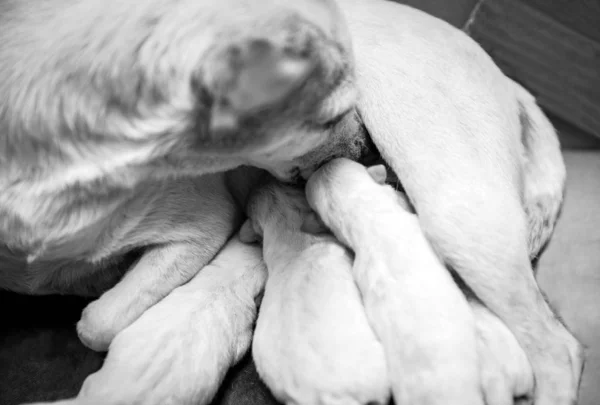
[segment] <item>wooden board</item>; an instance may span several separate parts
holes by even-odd
[[[583,0],[575,7],[562,10],[568,4],[573,4],[578,2],[563,0],[481,0],[464,29],[483,46],[506,74],[521,83],[537,97],[540,104],[550,113],[587,133],[600,137],[600,38],[600,5],[597,1]]]

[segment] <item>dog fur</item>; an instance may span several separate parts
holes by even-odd
[[[248,203],[249,220],[239,233],[248,241],[262,240],[264,261],[269,271],[253,341],[253,357],[259,374],[278,400],[286,404],[319,404],[324,405],[347,404],[371,404],[388,405],[390,389],[386,360],[382,346],[369,325],[361,297],[351,273],[352,255],[324,228],[305,232],[312,212],[305,199],[303,190],[279,184],[273,181],[255,190]]]
[[[0,124],[0,227],[1,287],[29,294],[65,293],[92,294],[114,284],[115,274],[106,274],[124,253],[142,249],[142,255],[116,286],[107,291],[84,311],[78,330],[83,343],[96,350],[106,350],[114,336],[174,288],[186,282],[211,260],[238,226],[239,209],[233,205],[221,172],[244,163],[272,165],[328,142],[329,122],[353,106],[356,91],[351,85],[350,43],[338,8],[332,0],[308,0],[292,4],[284,0],[172,1],[156,0],[139,5],[114,1],[53,2],[4,0],[0,2]]]
[[[343,15],[332,0],[283,1],[211,0],[155,0],[136,5],[115,1],[56,2],[4,0],[0,2],[0,164],[0,229],[3,287],[30,293],[60,292],[83,275],[94,275],[107,285],[113,277],[102,274],[107,265],[127,249],[110,250],[105,247],[136,234],[144,251],[121,291],[104,301],[108,313],[124,314],[125,323],[91,317],[78,328],[89,346],[103,350],[115,335],[171,290],[187,281],[212,258],[235,228],[237,212],[220,177],[198,177],[246,164],[263,167],[284,180],[308,176],[330,157],[345,156],[358,160],[365,149],[363,122],[380,153],[401,181],[418,214],[422,230],[444,263],[454,268],[483,303],[506,323],[526,352],[535,373],[537,405],[566,405],[575,400],[582,364],[580,345],[556,318],[541,295],[531,272],[527,245],[539,250],[550,236],[560,208],[564,185],[564,168],[555,132],[530,95],[503,75],[481,48],[464,34],[438,20],[410,8],[378,0],[339,0]],[[175,200],[165,213],[160,211],[169,194],[150,194],[152,203],[139,198],[147,190],[190,190],[190,206],[204,207],[204,182],[215,181],[215,200],[224,217],[214,219],[215,242],[204,250],[209,228],[193,220],[204,215],[184,210]],[[151,280],[174,279],[137,303],[136,279],[147,277]],[[185,230],[155,229],[155,220],[179,223],[183,215]]]
[[[314,216],[301,190],[270,181],[255,190],[249,198],[247,209],[249,218],[239,235],[246,241],[262,240],[264,257],[269,273],[253,342],[253,355],[260,375],[279,400],[287,404],[387,404],[386,394],[391,384],[396,403],[485,403],[491,405],[505,405],[533,397],[533,374],[526,356],[513,335],[500,320],[471,296],[462,293],[428,245],[406,198],[388,186],[378,185],[386,179],[384,166],[364,167],[350,161],[335,160],[321,168],[309,181],[307,190],[310,202],[337,237],[353,251],[352,256]]]
[[[257,302],[264,287],[266,272],[260,247],[243,244],[236,235],[228,242],[211,263],[184,285],[176,288],[165,298],[142,314],[140,318],[116,336],[112,342],[106,359],[101,369],[86,379],[77,399],[83,403],[96,401],[106,405],[193,405],[210,403],[227,371],[240,360],[250,347],[257,313]]]
[[[364,90],[358,103],[358,110],[382,157],[399,178],[418,215],[421,227],[432,246],[444,263],[454,269],[479,299],[509,327],[525,351],[532,365],[536,381],[535,404],[540,405],[572,404],[576,401],[583,364],[582,346],[555,315],[540,292],[532,271],[528,246],[539,247],[546,241],[532,241],[529,225],[540,223],[540,219],[527,219],[527,215],[542,216],[549,224],[556,221],[564,188],[565,172],[554,130],[529,93],[507,78],[480,47],[464,33],[423,13],[410,8],[382,1],[344,0],[342,4],[353,36],[357,67],[357,86]],[[525,148],[523,138],[544,143],[552,152],[535,153],[524,161]],[[401,61],[389,63],[390,55],[401,55]],[[553,167],[532,172],[531,163],[540,168]]]

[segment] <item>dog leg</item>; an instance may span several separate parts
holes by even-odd
[[[258,196],[251,198],[249,213],[251,219],[243,228],[249,237],[253,231],[263,235],[263,251],[269,274],[254,336],[253,355],[259,374],[280,401],[290,405],[341,405],[388,404],[390,390],[383,349],[369,326],[359,294],[351,274],[352,260],[347,250],[313,219],[302,191],[272,184],[266,189],[261,189]],[[306,229],[320,234],[309,234]]]
[[[83,343],[94,350],[105,351],[116,334],[132,323],[147,309],[162,299],[174,289],[188,281],[210,261],[230,236],[238,222],[239,211],[225,187],[223,179],[220,175],[193,180],[172,181],[166,189],[149,191],[160,193],[151,209],[134,229],[121,238],[112,238],[108,251],[115,251],[121,241],[137,246],[153,245],[125,275],[120,282],[86,307],[76,328]],[[132,216],[139,213],[131,212]]]
[[[103,367],[86,379],[80,392],[79,399],[89,401],[97,400],[106,405],[200,405],[209,403],[216,392],[227,370],[241,358],[250,346],[256,313],[256,299],[262,291],[266,276],[260,248],[242,243],[237,236],[228,242],[216,258],[188,283],[176,289],[116,336],[112,343]]]
[[[443,261],[455,270],[487,307],[500,317],[515,335],[531,362],[536,378],[536,405],[567,405],[576,400],[583,362],[581,346],[553,313],[536,284],[529,258],[527,223],[520,190],[523,183],[520,171],[518,139],[512,139],[511,133],[518,133],[518,115],[514,95],[508,86],[498,90],[496,103],[490,100],[487,92],[479,93],[482,87],[470,87],[467,104],[460,104],[464,110],[456,109],[455,100],[449,100],[445,94],[432,91],[429,96],[432,104],[410,120],[403,120],[394,110],[377,111],[371,105],[362,115],[382,156],[398,175],[418,214],[423,231]],[[393,97],[389,90],[376,95],[388,100]],[[424,89],[395,89],[415,94]],[[375,116],[388,117],[383,121],[377,120]]]
[[[533,372],[526,355],[514,336],[502,321],[484,306],[461,281],[455,279],[466,295],[474,317],[477,341],[477,350],[479,362],[479,372],[486,405],[513,405],[517,400],[517,405],[523,405],[530,404],[533,398],[534,384]],[[384,184],[388,177],[384,165],[370,166],[367,170],[377,183]],[[400,205],[406,210],[414,214],[414,210],[405,194],[398,191]]]
[[[395,401],[402,404],[484,404],[479,380],[474,320],[466,299],[442,264],[434,254],[421,231],[417,218],[403,209],[397,194],[391,187],[377,185],[362,165],[345,159],[335,160],[318,170],[307,182],[308,201],[338,238],[354,250],[356,256],[353,267],[354,277],[360,290],[371,325],[384,347]],[[376,171],[372,171],[373,177],[381,180],[386,178]]]

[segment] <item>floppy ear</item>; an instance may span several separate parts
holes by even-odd
[[[315,66],[315,61],[307,56],[292,53],[285,49],[283,44],[278,44],[267,38],[246,40],[230,44],[218,50],[213,51],[206,64],[204,72],[206,85],[211,93],[213,100],[210,123],[210,131],[231,131],[237,128],[239,117],[250,112],[259,110],[280,101],[301,85],[313,70]]]
[[[239,232],[239,237],[241,242],[250,244],[252,243],[259,242],[261,239],[259,234],[255,230],[251,219],[247,219],[242,226]]]
[[[367,171],[371,177],[376,183],[381,184],[385,184],[387,177],[387,170],[383,164],[379,164],[377,165],[371,166],[367,168]]]

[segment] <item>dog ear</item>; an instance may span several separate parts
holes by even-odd
[[[381,184],[385,184],[387,177],[387,170],[383,164],[379,164],[377,165],[371,166],[367,168],[367,171],[371,177],[376,183]]]
[[[239,232],[239,239],[244,243],[250,244],[253,243],[258,242],[261,240],[260,236],[254,228],[252,220],[247,219],[242,226]]]
[[[219,50],[213,51],[204,71],[206,85],[211,93],[213,100],[210,131],[231,131],[236,128],[239,117],[275,104],[283,99],[304,82],[316,66],[314,58],[289,51],[284,46],[267,39],[250,39],[236,43],[230,44]]]

